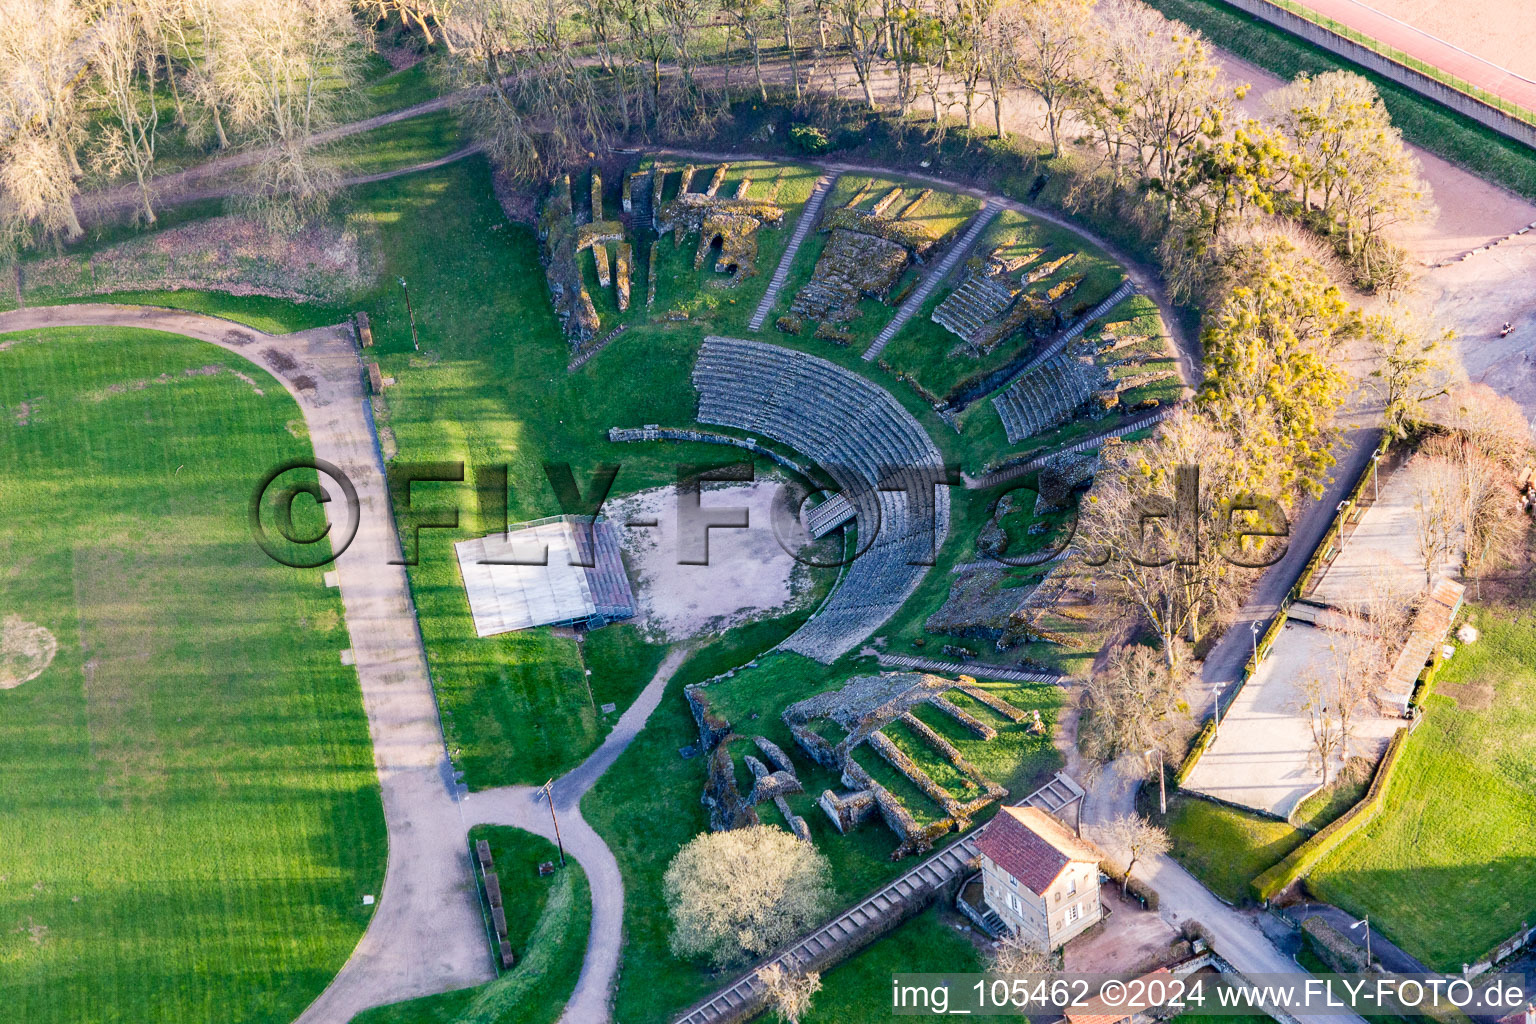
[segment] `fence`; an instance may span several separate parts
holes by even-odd
[[[1536,146],[1536,113],[1496,96],[1423,61],[1309,9],[1293,0],[1224,0],[1228,4],[1334,54],[1363,67],[1447,107],[1525,145]]]

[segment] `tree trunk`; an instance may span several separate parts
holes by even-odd
[[[797,105],[801,98],[801,89],[798,71],[798,66],[793,37],[793,24],[786,4],[784,10],[784,37],[786,49],[788,54],[793,89]]]

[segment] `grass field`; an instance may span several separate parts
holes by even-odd
[[[932,908],[921,913],[892,934],[885,936],[823,976],[823,989],[815,998],[802,1024],[874,1024],[903,1019],[892,1014],[892,976],[897,972],[930,972],[941,973],[980,972],[988,969],[983,954],[972,940],[968,922],[961,931],[962,920],[953,912]]]
[[[573,861],[550,877],[538,878],[536,868],[541,861],[557,861],[557,848],[546,840],[512,828],[478,826],[470,832],[471,841],[485,837],[491,844],[507,911],[508,929],[520,961],[496,980],[485,985],[404,1002],[364,1012],[353,1019],[353,1024],[550,1024],[558,1018],[575,985],[585,951],[591,913],[590,890],[581,868]]]
[[[1476,960],[1536,916],[1536,738],[1536,627],[1527,611],[1474,606],[1473,615],[1483,635],[1477,643],[1462,646],[1440,672],[1437,693],[1428,699],[1424,718],[1404,749],[1380,816],[1328,856],[1307,878],[1307,885],[1322,898],[1358,913],[1370,913],[1374,925],[1433,969],[1451,971]]]
[[[1137,794],[1141,811],[1151,820],[1167,829],[1173,841],[1171,856],[1216,894],[1231,903],[1242,904],[1251,899],[1249,884],[1256,875],[1271,867],[1307,838],[1306,833],[1282,822],[1194,796],[1170,793],[1166,820],[1159,814],[1156,786],[1146,785]]]
[[[944,397],[964,379],[996,370],[1017,355],[1024,338],[1015,334],[980,359],[969,354],[955,335],[930,319],[934,310],[965,279],[965,265],[956,268],[945,285],[938,288],[884,350],[881,357],[894,371],[910,375],[931,394]],[[1075,252],[1077,257],[1028,289],[1040,293],[1066,278],[1083,275],[1083,281],[1070,298],[1062,302],[1064,316],[1080,304],[1095,305],[1113,291],[1125,277],[1121,267],[1078,235],[1045,221],[1024,216],[1012,210],[1002,210],[983,234],[973,252],[981,261],[1001,247],[1008,256],[1044,249],[1037,262],[1051,261]]]
[[[360,899],[382,885],[385,849],[381,804],[355,670],[342,666],[337,652],[349,646],[337,593],[322,586],[321,571],[281,568],[256,549],[247,526],[247,501],[261,468],[311,453],[299,408],[264,370],[210,345],[146,331],[112,329],[8,335],[0,345],[0,447],[7,459],[0,485],[0,610],[48,628],[58,640],[58,656],[42,675],[0,695],[0,996],[7,1017],[31,1022],[219,1020],[287,1024],[323,989],[351,952],[369,917]]]

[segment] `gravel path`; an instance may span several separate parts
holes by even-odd
[[[332,983],[299,1018],[300,1024],[343,1024],[368,1007],[481,983],[493,975],[465,845],[466,824],[458,802],[403,566],[389,564],[400,557],[383,474],[364,402],[359,364],[349,328],[325,328],[277,337],[215,317],[157,307],[84,304],[29,308],[0,314],[0,331],[73,326],[133,327],[179,334],[215,344],[262,366],[283,382],[303,411],[316,457],[339,467],[354,483],[361,507],[357,538],[335,563],[381,787],[388,838],[388,871],[367,931]],[[327,505],[336,533],[344,529],[345,502]],[[268,351],[290,357],[294,366],[273,366]],[[315,385],[301,388],[293,380],[307,375]]]
[[[594,753],[550,787],[561,840],[567,855],[577,860],[587,875],[592,894],[593,912],[585,959],[573,993],[560,1020],[562,1024],[593,1024],[610,1019],[609,1003],[623,945],[624,887],[618,863],[602,838],[583,820],[578,803],[640,732],[664,694],[669,681],[690,650],[681,646],[668,653],[651,681]],[[464,803],[465,817],[477,823],[515,826],[554,841],[555,825],[541,789],[516,785],[477,793]]]

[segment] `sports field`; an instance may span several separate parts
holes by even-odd
[[[321,571],[280,568],[259,551],[248,534],[245,505],[262,468],[311,452],[298,406],[272,377],[236,356],[188,339],[136,330],[61,330],[0,337],[0,595],[0,614],[46,629],[58,644],[52,662],[36,677],[0,692],[0,997],[6,1019],[33,1022],[290,1022],[327,983],[357,943],[369,916],[360,899],[381,886],[385,848],[380,800],[355,672],[341,665],[338,651],[349,646],[338,596],[321,583]]]
[[[1473,613],[1484,636],[1476,643],[1462,646],[1442,671],[1424,720],[1405,747],[1380,816],[1321,863],[1308,878],[1307,885],[1322,898],[1356,913],[1370,913],[1374,925],[1433,969],[1451,972],[1479,958],[1536,916],[1536,837],[1529,824],[1536,819],[1536,667],[1536,626],[1527,615],[1476,608]]]

